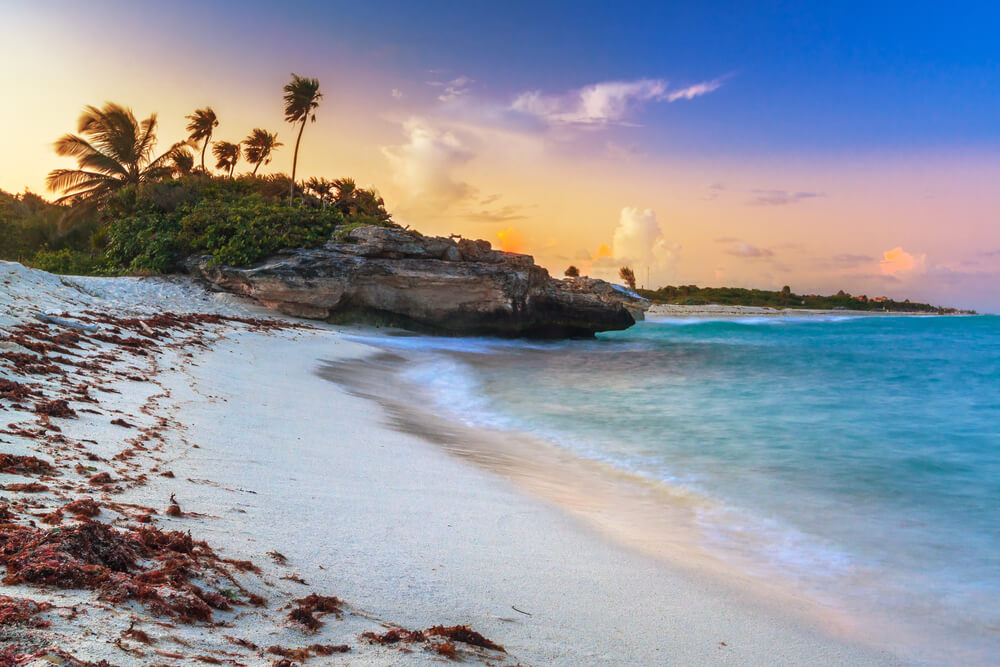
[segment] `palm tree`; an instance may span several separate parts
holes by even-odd
[[[328,180],[324,178],[311,177],[305,184],[305,188],[319,198],[324,209],[330,200],[334,187],[334,182]]]
[[[201,153],[201,165],[202,171],[205,171],[205,153],[212,136],[214,129],[219,124],[214,110],[210,107],[206,107],[203,109],[198,109],[191,115],[185,117],[190,120],[186,128],[189,133],[189,140],[195,144],[200,141],[204,141]]]
[[[384,200],[375,190],[366,188],[358,188],[353,178],[337,178],[332,183],[334,194],[334,206],[347,217],[363,216],[376,218],[381,221],[389,221],[391,217],[384,207]]]
[[[255,128],[249,136],[244,141],[244,153],[246,160],[250,163],[255,165],[252,174],[256,175],[257,171],[261,164],[269,164],[272,152],[283,144],[277,141],[277,137],[276,133],[271,133],[259,128]]]
[[[332,183],[336,207],[342,211],[345,215],[350,214],[355,212],[356,202],[356,198],[358,190],[356,183],[353,178],[337,178]]]
[[[240,156],[241,150],[241,144],[224,141],[213,142],[213,154],[217,160],[216,169],[226,170],[232,179],[234,170]]]
[[[286,122],[293,123],[301,122],[295,146],[293,160],[293,167],[289,194],[291,203],[294,198],[294,191],[297,166],[297,157],[302,134],[306,123],[310,118],[314,123],[316,118],[315,111],[323,94],[319,93],[319,83],[317,79],[304,78],[292,73],[292,80],[284,86],[285,118]]]
[[[194,168],[194,157],[186,146],[175,151],[170,160],[170,168],[173,175],[178,177],[183,176],[190,175]]]
[[[358,190],[354,198],[354,213],[376,218],[380,221],[389,221],[391,218],[390,214],[386,211],[383,198],[373,189],[363,188]]]
[[[76,158],[79,169],[54,169],[46,178],[48,189],[64,193],[55,202],[84,205],[81,209],[102,205],[110,195],[124,187],[164,178],[171,173],[170,162],[175,154],[184,147],[184,143],[175,144],[163,154],[154,158],[153,151],[156,141],[157,114],[138,122],[130,109],[108,101],[102,108],[87,105],[78,122],[78,135],[66,134],[54,143],[57,155]]]

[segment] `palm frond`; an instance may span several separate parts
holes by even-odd
[[[315,121],[315,111],[323,94],[319,91],[319,83],[317,79],[301,77],[292,72],[292,81],[284,86],[285,120],[291,123],[297,122],[307,118],[311,113]]]
[[[71,191],[78,187],[82,183],[100,180],[111,180],[110,176],[101,173],[82,170],[66,169],[55,169],[50,172],[46,178],[46,184],[49,189],[53,191]]]
[[[205,108],[196,110],[193,114],[185,117],[190,121],[186,127],[191,140],[198,142],[208,138],[212,135],[214,128],[218,126],[218,120],[214,111],[210,106]]]

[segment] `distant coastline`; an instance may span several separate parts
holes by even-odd
[[[667,317],[702,318],[714,318],[769,317],[778,318],[792,316],[799,318],[819,318],[835,316],[844,317],[894,317],[905,316],[972,315],[977,313],[967,311],[951,310],[947,312],[923,311],[884,311],[810,308],[801,307],[793,308],[721,304],[711,304],[693,305],[662,303],[655,303],[645,312],[646,318]]]
[[[865,295],[852,295],[842,290],[833,295],[803,294],[793,293],[787,285],[780,291],[727,287],[699,287],[695,285],[665,286],[654,290],[638,289],[637,293],[658,305],[705,306],[733,306],[778,309],[829,311],[860,311],[872,313],[899,313],[963,315],[976,315],[976,310],[964,310],[952,307],[945,307],[905,300],[898,301],[885,296],[869,297]]]

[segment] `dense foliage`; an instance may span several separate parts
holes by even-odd
[[[275,133],[256,127],[243,142],[212,141],[220,120],[211,106],[202,108],[187,116],[187,138],[156,157],[157,114],[140,121],[128,107],[109,102],[102,107],[86,106],[79,120],[76,134],[66,134],[54,144],[58,155],[76,159],[77,169],[55,168],[46,179],[49,190],[62,193],[54,204],[29,193],[17,196],[0,192],[0,259],[12,259],[57,273],[156,273],[180,270],[186,257],[209,255],[211,262],[245,266],[281,249],[313,247],[345,236],[350,229],[364,225],[393,225],[377,191],[358,187],[352,179],[309,178],[308,184],[296,182],[298,154],[306,121],[314,121],[321,97],[318,80],[294,75],[283,89],[285,119],[298,127],[291,177],[281,174],[257,176],[260,166],[269,164],[275,150],[283,145]],[[213,175],[204,160],[210,144],[221,176]],[[241,155],[253,168],[252,173],[235,177]],[[198,166],[190,149],[200,147]],[[283,192],[288,192],[288,205],[282,205]]]
[[[275,197],[275,185],[283,191],[283,179],[248,177],[230,180],[198,176],[191,176],[123,191],[107,208],[111,219],[107,229],[107,258],[111,266],[127,272],[167,272],[179,269],[182,261],[191,255],[212,255],[212,262],[233,265],[248,265],[280,249],[313,247],[321,245],[349,226],[364,224],[391,224],[383,207],[346,217],[338,207],[326,207],[313,198],[302,198],[292,207]]]
[[[91,240],[99,225],[93,216],[81,218],[71,229],[63,229],[62,221],[69,207],[53,204],[30,192],[14,195],[0,191],[0,259],[16,261],[61,273],[92,273],[96,269],[99,253],[92,247]]]
[[[323,199],[303,191],[292,207],[283,198],[291,182],[285,175],[223,177],[195,174],[124,187],[109,197],[100,211],[83,223],[77,221],[65,230],[61,224],[69,207],[52,204],[30,193],[18,196],[0,192],[0,259],[14,260],[55,273],[80,274],[165,273],[180,270],[184,259],[192,255],[211,255],[213,262],[246,266],[282,248],[316,247],[332,239],[343,238],[351,228],[369,224],[390,225],[392,221],[381,200],[374,191],[359,188],[336,190]]]
[[[639,290],[640,294],[656,303],[687,305],[702,305],[713,304],[784,308],[837,309],[868,311],[912,312],[950,312],[954,310],[906,300],[901,302],[883,297],[854,296],[843,291],[827,296],[813,294],[803,295],[792,293],[789,287],[776,291],[727,287],[715,288],[683,285],[662,287],[656,290]]]

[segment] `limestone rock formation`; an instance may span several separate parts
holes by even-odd
[[[366,321],[433,333],[555,338],[589,336],[596,332],[629,328],[648,305],[647,301],[621,288],[595,279],[554,279],[529,256],[493,250],[488,242],[425,236],[398,228],[370,226],[352,230],[344,242],[331,242],[322,248],[284,251],[248,268],[214,266],[205,258],[194,258],[188,262],[188,269],[226,291],[248,296],[267,306],[293,316],[336,321]]]

